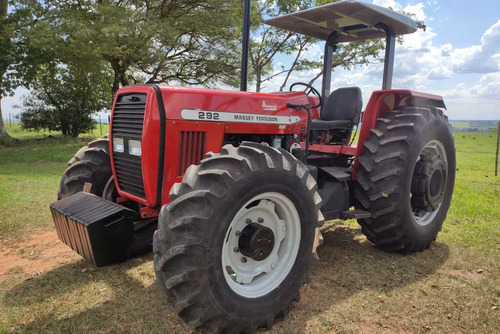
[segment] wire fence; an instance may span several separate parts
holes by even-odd
[[[94,117],[95,122],[95,126],[92,130],[91,128],[91,133],[94,135],[99,132],[101,136],[107,134],[105,129],[103,129],[103,125],[109,125],[110,123],[110,115],[99,115],[96,117]],[[8,132],[8,129],[13,127],[17,124],[20,123],[19,117],[16,115],[10,114],[2,115],[2,119],[4,126],[7,130]],[[96,133],[94,133],[95,130]]]
[[[5,126],[8,127],[12,127],[13,124],[18,123],[19,123],[19,119],[16,116],[9,113],[10,114],[4,115],[2,115],[2,120]]]

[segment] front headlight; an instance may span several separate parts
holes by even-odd
[[[132,155],[137,156],[141,156],[141,142],[137,140],[129,140],[128,142],[129,154]]]
[[[113,138],[113,151],[117,153],[124,153],[124,142],[123,138]]]

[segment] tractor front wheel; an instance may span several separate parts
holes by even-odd
[[[58,200],[74,194],[83,190],[85,183],[91,183],[92,185],[90,192],[101,197],[111,200],[116,199],[117,195],[116,187],[113,179],[109,151],[109,141],[106,137],[101,139],[97,139],[91,142],[86,146],[82,147],[68,163],[68,167],[61,177],[58,195]]]
[[[443,224],[450,204],[455,178],[455,150],[453,138],[447,118],[440,109],[432,108],[404,107],[398,110],[388,112],[377,121],[377,127],[371,131],[369,140],[364,143],[364,152],[359,159],[359,169],[355,175],[356,181],[355,194],[357,201],[356,208],[371,212],[371,218],[358,220],[366,237],[382,249],[389,250],[396,250],[410,253],[422,251],[434,241]]]
[[[286,312],[290,304],[299,299],[299,291],[311,257],[318,225],[323,220],[320,211],[321,202],[316,183],[305,166],[286,151],[276,149],[264,144],[245,142],[236,148],[231,145],[224,146],[219,154],[210,154],[198,165],[193,165],[187,170],[182,182],[174,185],[170,194],[172,202],[162,208],[153,242],[155,271],[159,285],[178,315],[193,328],[209,332],[253,332],[260,327],[270,327],[277,316]]]

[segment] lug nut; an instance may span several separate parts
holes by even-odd
[[[264,219],[260,217],[259,216],[258,221],[259,223],[263,223],[264,221]]]
[[[234,247],[233,251],[235,252],[239,252],[239,248],[238,247]]]
[[[253,221],[249,218],[246,219],[246,224],[251,224],[252,222]]]
[[[236,230],[235,235],[239,237],[241,235],[241,231],[237,231]]]
[[[242,257],[241,260],[241,262],[246,263],[247,262],[247,258],[246,257]]]

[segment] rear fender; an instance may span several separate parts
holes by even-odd
[[[429,106],[446,109],[443,98],[437,95],[429,94],[407,90],[382,90],[373,92],[367,105],[364,112],[358,141],[353,170],[352,177],[354,179],[359,166],[358,158],[363,154],[365,148],[363,144],[365,141],[369,140],[370,130],[376,128],[377,123],[377,119],[383,117],[386,112],[405,106]]]

